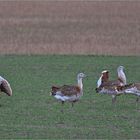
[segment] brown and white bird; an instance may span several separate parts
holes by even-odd
[[[117,69],[117,80],[110,81],[109,78],[109,71],[105,70],[104,72],[103,70],[101,76],[97,82],[97,85],[96,92],[102,94],[108,94],[112,96],[112,102],[113,104],[116,100],[116,96],[121,95],[123,93],[120,89],[119,92],[117,87],[123,86],[126,85],[126,77],[124,72],[124,68],[123,66],[119,66]]]
[[[109,71],[107,70],[102,71],[101,77],[99,79],[97,83],[97,87],[104,86],[112,86],[116,85],[114,86],[118,85],[121,86],[126,85],[126,76],[124,72],[124,67],[123,66],[119,66],[117,69],[117,80],[111,80],[110,82],[109,77]]]
[[[122,86],[118,87],[117,91],[118,90],[120,92],[122,92],[126,94],[129,94],[137,96],[136,102],[137,101],[139,101],[140,95],[140,83],[132,83]]]
[[[5,93],[9,96],[12,96],[12,90],[10,85],[8,81],[1,76],[0,77],[0,91]]]
[[[72,107],[73,105],[73,103],[77,102],[83,94],[83,86],[82,79],[87,76],[83,73],[79,73],[77,76],[77,83],[78,81],[77,85],[68,85],[58,86],[60,87],[56,86],[52,86],[52,88],[51,95],[55,97],[56,99],[61,101],[62,103],[63,105],[65,101],[68,101],[72,103]]]
[[[120,93],[120,92],[125,94],[125,95],[129,94],[137,96],[137,100],[135,101],[138,101],[140,97],[140,83],[131,83],[127,84],[126,81],[126,77],[124,71],[120,70],[125,68],[123,66],[119,66],[117,72],[118,70],[118,77],[120,78],[118,78],[121,83],[116,87],[118,88],[116,88],[118,93]]]

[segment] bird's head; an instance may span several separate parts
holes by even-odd
[[[78,80],[79,79],[86,77],[87,76],[83,73],[79,73],[77,76]]]
[[[119,66],[117,69],[117,71],[124,71],[125,67],[124,69],[124,66]]]

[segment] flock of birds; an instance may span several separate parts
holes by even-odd
[[[137,100],[138,102],[140,95],[140,83],[127,83],[126,78],[126,76],[124,72],[124,68],[123,66],[119,66],[117,69],[117,76],[116,80],[111,81],[109,78],[109,71],[107,70],[102,71],[101,76],[100,76],[98,81],[97,82],[96,92],[100,94],[107,94],[112,96],[112,103],[115,103],[116,99],[116,97],[122,95],[131,94],[137,96],[136,102]],[[62,103],[62,105],[67,101],[71,102],[73,107],[75,102],[76,102],[80,99],[83,94],[83,83],[82,81],[84,77],[86,77],[87,76],[83,73],[79,73],[77,76],[77,85],[70,85],[56,86],[52,86],[51,91],[51,96],[54,96],[56,99],[61,101]],[[9,96],[12,96],[12,90],[10,85],[8,81],[2,77],[0,75],[0,91],[5,93]]]
[[[107,94],[112,96],[112,103],[115,103],[116,99],[117,96],[125,94],[131,94],[137,96],[137,101],[139,100],[140,94],[140,83],[130,83],[128,84],[126,80],[126,76],[124,72],[124,68],[123,66],[119,66],[117,69],[117,79],[112,81],[109,78],[109,71],[107,70],[102,71],[101,75],[98,81],[97,82],[96,92],[100,94]],[[52,86],[51,96],[54,96],[56,99],[61,101],[63,106],[64,102],[68,101],[72,103],[72,105],[80,99],[83,94],[83,86],[82,79],[87,76],[83,73],[79,73],[77,76],[77,85],[70,85],[56,86]]]
[[[112,81],[110,80],[109,79],[109,71],[105,70],[106,71],[102,71],[101,75],[98,81],[97,80],[97,85],[96,92],[102,94],[108,94],[112,96],[112,103],[115,103],[116,99],[117,96],[125,94],[125,95],[127,94],[131,94],[137,96],[137,100],[135,101],[138,101],[140,96],[140,83],[127,83],[126,78],[126,76],[124,72],[124,68],[123,66],[119,66],[117,69],[117,79]]]

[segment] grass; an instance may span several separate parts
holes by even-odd
[[[28,138],[37,139],[41,138],[56,139],[123,139],[140,139],[139,129],[140,131],[140,108],[139,103],[135,103],[135,96],[119,96],[116,105],[112,106],[111,101],[111,97],[106,95],[99,95],[95,93],[96,82],[102,70],[107,69],[110,71],[111,79],[115,79],[116,75],[116,68],[120,65],[125,65],[128,82],[139,81],[140,79],[140,65],[139,61],[140,57],[123,57],[101,56],[54,56],[38,56],[12,56],[8,55],[4,56],[0,55],[0,66],[1,64],[0,72],[2,76],[9,80],[13,89],[13,96],[9,97],[4,94],[1,95],[0,104],[0,138],[3,139],[10,138],[14,139],[19,138]],[[75,104],[74,108],[71,108],[71,104],[67,103],[64,106],[64,114],[60,112],[61,108],[61,104],[48,94],[52,85],[75,84],[76,82],[76,76],[78,72],[83,72],[89,76],[84,79],[84,95],[80,101]]]

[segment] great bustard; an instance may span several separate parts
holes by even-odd
[[[131,83],[127,84],[126,81],[126,77],[124,71],[120,70],[125,68],[122,66],[120,66],[117,71],[118,71],[118,77],[122,77],[118,79],[123,82],[116,87],[115,88],[118,93],[124,93],[126,95],[131,94],[137,96],[137,100],[135,101],[138,101],[140,97],[140,83]],[[117,97],[115,96],[114,96],[115,98]]]
[[[10,85],[8,81],[1,76],[0,77],[0,91],[5,93],[9,96],[12,96],[12,90]]]
[[[83,94],[83,86],[82,79],[87,76],[83,73],[79,73],[77,76],[77,83],[78,81],[77,85],[70,85],[56,86],[52,86],[52,88],[51,95],[55,97],[56,99],[61,101],[62,102],[62,106],[66,100],[67,101],[68,101],[72,103],[72,107],[74,103],[78,101]]]
[[[112,96],[112,102],[113,104],[116,100],[116,96],[121,95],[123,93],[120,89],[118,92],[118,87],[126,85],[126,77],[124,72],[124,68],[123,66],[119,66],[117,69],[117,80],[110,81],[109,78],[109,71],[106,70],[102,71],[102,72],[101,76],[97,82],[97,85],[96,92],[102,94],[108,94]]]

